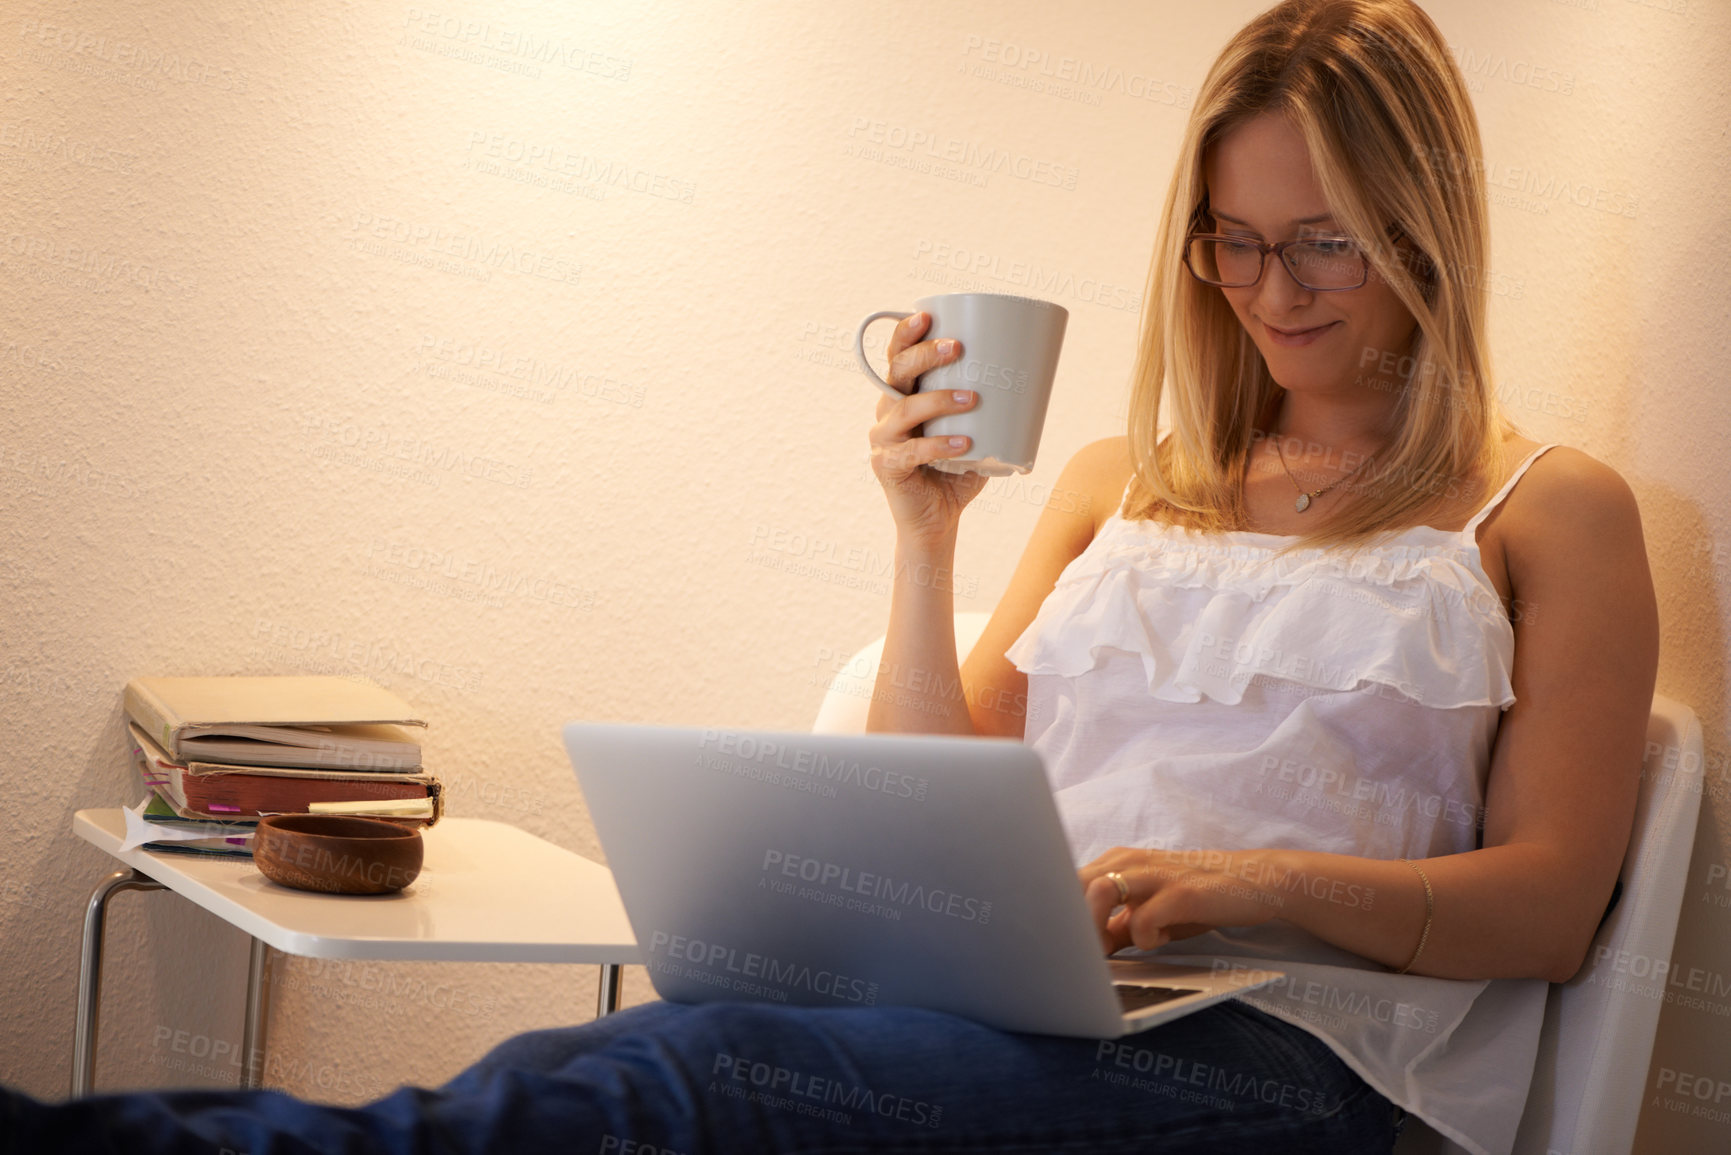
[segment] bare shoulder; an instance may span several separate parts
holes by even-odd
[[[1065,468],[1061,484],[1085,500],[1085,507],[1091,515],[1095,532],[1120,505],[1124,490],[1133,470],[1128,436],[1120,435],[1090,442],[1076,451]]]
[[[1509,562],[1511,578],[1540,565],[1572,565],[1609,552],[1634,548],[1644,550],[1638,502],[1629,484],[1614,468],[1574,447],[1557,445],[1536,459],[1510,493],[1501,517],[1500,536]],[[1591,566],[1575,575],[1593,572]]]
[[[1509,521],[1532,522],[1571,522],[1615,516],[1638,516],[1638,507],[1632,488],[1614,468],[1571,446],[1556,445],[1533,462],[1522,480],[1508,496]]]

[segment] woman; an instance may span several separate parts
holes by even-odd
[[[1407,1109],[1479,1152],[1508,1149],[1521,1110],[1546,986],[1576,971],[1608,900],[1626,845],[1656,662],[1656,616],[1635,503],[1617,474],[1577,451],[1536,446],[1497,417],[1483,354],[1486,235],[1474,116],[1440,33],[1408,0],[1291,0],[1254,21],[1229,44],[1201,90],[1160,227],[1128,436],[1088,445],[1066,466],[1058,487],[1091,499],[1080,517],[1068,495],[1045,511],[1005,596],[960,675],[965,701],[875,702],[870,728],[1021,736],[1044,754],[1106,950],[1134,947],[1225,966],[1274,957],[1294,977],[1273,993],[1223,1003],[1116,1043],[1013,1035],[926,1010],[651,1004],[579,1028],[520,1035],[440,1090],[405,1089],[363,1109],[318,1108],[271,1092],[184,1092],[91,1099],[56,1109],[7,1095],[3,1119],[19,1150],[240,1151],[863,1151],[1387,1151]],[[898,528],[898,561],[950,566],[960,514],[983,480],[923,468],[967,448],[912,435],[921,422],[974,401],[929,393],[881,400],[870,443]],[[957,670],[949,592],[903,581],[894,591],[883,669]],[[962,351],[920,337],[926,317],[901,323],[889,347],[898,387]],[[1154,419],[1165,396],[1172,432],[1157,444]]]
[[[1127,436],[1094,443],[1075,455],[1055,488],[1093,517],[1047,509],[998,609],[961,672],[967,703],[951,703],[941,729],[1023,737],[1044,754],[1104,941],[1227,966],[1280,958],[1293,979],[1245,1000],[1313,1033],[1367,1081],[1469,1147],[1502,1150],[1512,1141],[1528,1085],[1546,988],[1577,971],[1606,908],[1626,848],[1656,667],[1657,617],[1635,501],[1619,476],[1581,452],[1532,443],[1497,412],[1483,342],[1487,233],[1475,117],[1441,35],[1413,5],[1368,1],[1284,4],[1246,28],[1223,53],[1200,93],[1162,219]],[[981,479],[914,467],[967,449],[909,435],[919,421],[969,407],[973,396],[922,394],[880,404],[873,455],[901,530],[898,559],[950,567],[958,517]],[[883,661],[942,672],[954,645],[947,594],[898,586]],[[917,342],[927,317],[912,316],[891,337],[892,384],[962,355],[950,342]],[[911,729],[932,715],[896,702],[874,705],[872,728]],[[1164,394],[1172,432],[1156,444],[1155,421]],[[1026,700],[1026,718],[994,706]]]

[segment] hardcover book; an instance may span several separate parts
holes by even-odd
[[[129,680],[122,695],[125,713],[165,752],[179,761],[286,767],[314,767],[334,770],[415,771],[420,765],[420,744],[409,727],[425,728],[426,722],[397,696],[369,681],[333,676],[147,677]]]
[[[281,813],[311,813],[317,803],[371,803],[379,809],[375,816],[416,826],[434,824],[442,813],[442,789],[437,777],[425,773],[337,771],[309,768],[279,768],[184,761],[173,758],[134,722],[129,728],[145,785],[162,796],[182,818],[231,821]],[[370,817],[365,807],[344,807],[342,812]]]

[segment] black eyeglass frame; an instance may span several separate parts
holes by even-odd
[[[1243,236],[1193,231],[1186,236],[1182,259],[1186,268],[1198,281],[1215,287],[1230,288],[1247,288],[1257,285],[1265,274],[1269,255],[1274,254],[1293,281],[1308,292],[1348,291],[1363,287],[1368,281],[1371,266],[1368,255],[1353,237],[1325,236],[1305,237],[1279,242],[1265,242]],[[1285,251],[1292,246],[1308,244],[1333,244],[1343,242],[1351,244],[1357,249],[1363,271],[1360,280],[1354,285],[1319,287],[1304,283],[1284,258]],[[1197,240],[1216,240],[1257,248],[1260,259],[1258,275],[1249,282],[1239,283],[1214,280],[1202,275],[1190,261],[1192,243]]]

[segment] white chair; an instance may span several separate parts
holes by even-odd
[[[1639,971],[1671,956],[1703,792],[1703,740],[1699,723],[1689,706],[1656,694],[1653,700],[1634,825],[1620,876],[1621,896],[1597,934],[1585,966],[1569,983],[1552,985],[1530,1091],[1514,1149],[1517,1155],[1626,1155],[1632,1147],[1662,1001],[1663,981],[1631,976],[1631,959]],[[863,733],[883,642],[881,638],[859,651],[835,677],[819,710],[813,732]],[[1463,1150],[1414,1117],[1409,1119],[1395,1148],[1396,1155],[1452,1155]],[[957,650],[965,661],[990,616],[984,612],[956,614]]]
[[[1621,897],[1595,938],[1587,963],[1571,981],[1552,987],[1533,1079],[1515,1148],[1518,1155],[1564,1152],[1574,1155],[1624,1155],[1632,1148],[1662,1002],[1663,980],[1645,983],[1629,974],[1629,960],[1657,961],[1671,958],[1703,794],[1703,739],[1700,725],[1689,706],[1655,694],[1650,717],[1635,820],[1620,876]]]

